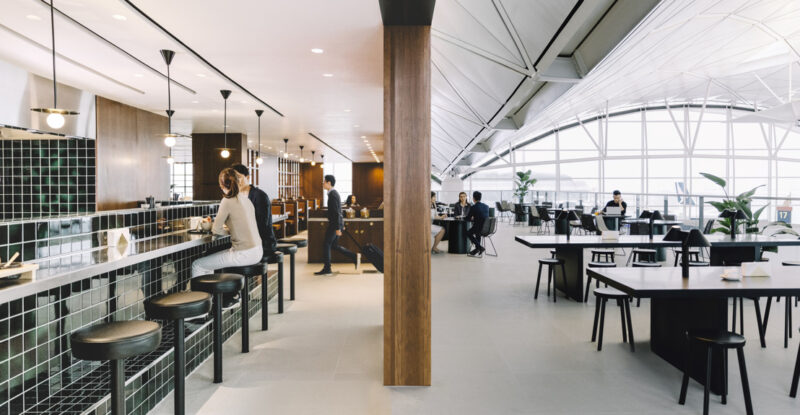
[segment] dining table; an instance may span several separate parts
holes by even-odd
[[[467,233],[471,222],[462,217],[445,217],[447,218],[435,219],[434,218],[433,223],[445,228],[445,237],[442,239],[448,241],[448,253],[455,254],[465,254],[469,252],[470,242]]]
[[[742,276],[742,267],[726,267],[718,266],[689,268],[688,278],[682,277],[681,267],[645,268],[591,268],[587,270],[590,277],[637,298],[650,298],[650,345],[653,352],[680,370],[684,370],[689,352],[687,330],[713,330],[726,331],[728,326],[728,305],[731,298],[753,298],[754,302],[761,346],[765,348],[761,309],[758,299],[763,297],[800,295],[800,268],[783,266],[779,262],[762,264],[768,276]],[[690,360],[690,376],[704,385],[707,361],[706,351],[701,348],[692,348]],[[712,375],[710,389],[715,393],[721,393],[725,378],[722,356],[712,356]],[[790,378],[788,369],[785,377]]]

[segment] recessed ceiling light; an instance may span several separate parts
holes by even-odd
[[[248,102],[245,100],[241,100],[240,103],[245,104]]]
[[[351,109],[344,109],[344,112],[351,112]]]
[[[36,21],[40,21],[42,19],[39,16],[31,14],[30,14],[26,16],[27,19]]]
[[[333,74],[329,73],[325,73],[321,76],[325,77],[329,77],[328,78],[335,76]]]
[[[139,78],[143,77],[143,74],[137,73],[136,73],[132,76]]]
[[[204,78],[207,76],[205,74],[199,73],[195,75],[202,78]]]
[[[359,138],[366,139],[366,136],[363,135]]]
[[[358,128],[361,126],[359,125],[353,125],[354,128]]]
[[[123,15],[117,14],[112,15],[112,17],[116,20],[122,21],[126,21],[127,19],[127,17]]]
[[[196,104],[200,102],[196,100],[195,100],[190,102],[194,104]]]
[[[269,149],[272,149],[272,147],[270,146],[266,147]]]
[[[323,49],[319,48],[313,48],[312,47],[311,52],[317,54],[321,54],[325,51]]]

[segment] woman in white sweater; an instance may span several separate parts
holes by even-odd
[[[220,206],[212,227],[212,232],[217,235],[230,235],[232,248],[220,251],[198,259],[192,263],[192,277],[211,274],[216,270],[228,267],[243,266],[255,264],[261,261],[263,254],[262,242],[258,234],[253,205],[245,194],[239,192],[239,188],[235,171],[231,168],[226,168],[219,174],[219,184],[224,196],[221,201]]]

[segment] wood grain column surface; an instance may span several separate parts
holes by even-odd
[[[430,107],[430,26],[384,26],[384,196],[385,206],[384,241],[385,263],[384,286],[384,385],[431,385],[431,333],[430,272],[431,226],[429,205],[431,153],[430,140],[431,130]]]

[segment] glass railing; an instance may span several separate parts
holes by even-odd
[[[688,225],[703,227],[706,221],[717,217],[720,213],[708,202],[724,200],[725,195],[701,195],[689,194],[685,195],[648,193],[626,193],[622,196],[628,207],[628,215],[638,217],[643,210],[658,210],[663,214],[674,215],[676,219]],[[567,191],[558,192],[550,190],[534,189],[523,199],[525,204],[541,204],[545,202],[552,203],[552,207],[560,207],[571,209],[582,206],[585,212],[591,212],[593,208],[600,209],[613,197],[610,193]],[[753,197],[750,210],[754,212],[766,205],[759,218],[761,226],[774,221],[794,222],[793,212],[796,207],[800,213],[800,198]],[[492,190],[472,189],[481,191],[483,202],[495,208],[495,202],[506,201],[519,204],[519,197],[515,196],[513,190]],[[446,203],[453,203],[458,200],[459,191],[438,191],[437,200]],[[471,193],[468,198],[472,200]]]

